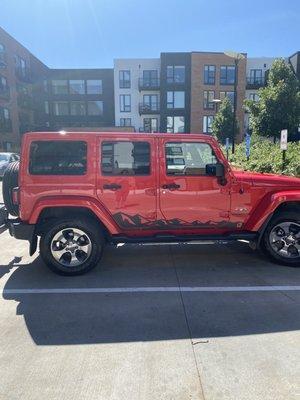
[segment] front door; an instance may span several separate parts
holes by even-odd
[[[156,203],[157,195],[156,170],[157,156],[155,143],[155,138],[139,139],[134,138],[130,139],[124,139],[123,137],[115,138],[102,136],[98,139],[99,153],[99,167],[97,179],[97,195],[100,201],[112,215],[113,218],[119,227],[125,230],[132,229],[148,229],[156,220],[157,205]]]
[[[161,139],[159,197],[160,210],[165,220],[166,224],[169,228],[178,229],[186,228],[198,231],[224,231],[232,229],[233,227],[229,220],[230,200],[229,187],[229,183],[221,185],[216,177],[206,175],[206,165],[217,163],[218,161],[211,146],[207,143],[190,139],[182,139],[178,140],[174,136],[174,140],[166,139]]]

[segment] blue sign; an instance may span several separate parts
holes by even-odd
[[[226,141],[226,151],[230,150],[229,149],[230,141],[229,143],[229,139],[227,136]]]
[[[248,158],[250,157],[250,153],[251,139],[251,135],[248,133],[247,132],[245,136],[246,150],[246,157]]]

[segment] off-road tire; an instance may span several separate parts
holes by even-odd
[[[60,275],[70,276],[81,275],[86,273],[92,269],[97,265],[101,258],[105,242],[104,236],[100,226],[96,222],[89,218],[71,218],[69,219],[52,221],[43,231],[40,241],[40,255],[47,266],[54,272]],[[53,238],[61,231],[72,229],[78,229],[84,232],[90,240],[92,247],[91,252],[87,259],[79,266],[66,266],[57,261],[52,254],[51,245],[53,246]]]
[[[19,206],[14,204],[12,195],[14,187],[18,187],[19,165],[19,161],[15,161],[15,162],[10,163],[4,173],[2,185],[3,191],[3,198],[5,206],[10,215],[17,217],[19,214]]]
[[[278,225],[282,223],[292,222],[298,225],[300,224],[300,213],[287,211],[277,215],[272,218],[265,230],[262,241],[262,249],[267,256],[274,262],[278,264],[285,265],[293,267],[300,267],[300,256],[295,258],[290,258],[282,256],[272,248],[270,241],[270,235],[273,229]],[[299,237],[298,233],[296,237]],[[299,242],[300,244],[300,237]]]

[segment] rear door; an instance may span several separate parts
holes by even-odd
[[[189,228],[197,231],[202,230],[216,231],[217,230],[226,230],[232,227],[229,221],[230,199],[229,182],[222,186],[216,177],[206,175],[206,165],[217,163],[218,161],[210,144],[192,139],[187,138],[181,139],[174,138],[174,140],[165,138],[161,138],[160,153],[160,181],[159,198],[160,210],[166,221],[166,225],[175,229]]]
[[[99,157],[97,183],[97,196],[101,202],[111,214],[116,223],[124,230],[131,229],[151,229],[156,220],[157,214],[157,181],[156,166],[157,161],[156,139],[152,137],[142,138],[130,138],[111,136],[102,136],[98,138]]]

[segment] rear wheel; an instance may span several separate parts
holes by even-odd
[[[268,225],[264,234],[263,240],[264,248],[267,253],[275,262],[289,266],[300,267],[300,215],[297,213],[291,212],[287,212],[273,218]]]
[[[87,219],[82,220],[76,219],[67,219],[69,220],[56,221],[46,228],[41,237],[40,246],[40,254],[47,266],[56,273],[70,276],[84,274],[96,266],[101,257],[104,244],[104,237],[100,228],[93,220]]]

